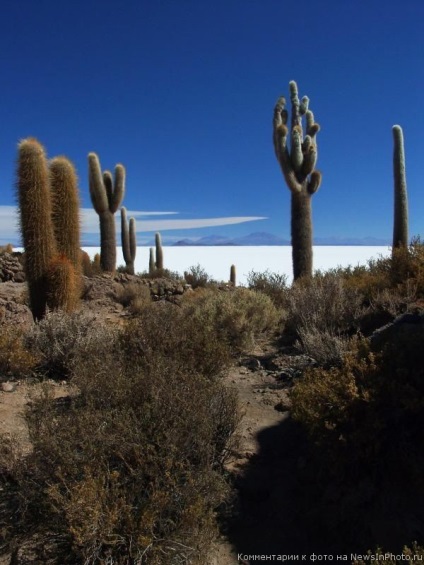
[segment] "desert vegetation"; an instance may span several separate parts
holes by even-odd
[[[155,300],[145,278],[127,275],[127,283],[113,298],[128,313],[122,324],[106,324],[83,306],[75,313],[53,310],[25,331],[3,325],[0,343],[0,365],[4,380],[26,379],[38,384],[25,414],[32,450],[24,452],[9,434],[2,437],[0,476],[4,495],[0,509],[1,552],[17,555],[30,543],[31,551],[46,563],[203,563],[222,522],[222,510],[235,495],[227,465],[236,447],[237,428],[244,408],[225,376],[250,352],[272,342],[276,352],[288,352],[289,356],[310,359],[289,382],[290,418],[301,431],[305,463],[298,470],[298,480],[308,495],[308,509],[303,518],[306,530],[319,514],[319,532],[335,551],[354,547],[356,552],[405,551],[405,555],[422,555],[416,524],[422,520],[424,460],[422,456],[424,413],[422,326],[419,322],[423,295],[424,245],[417,239],[409,247],[396,250],[390,257],[369,262],[366,267],[334,270],[288,285],[285,278],[270,272],[249,274],[249,289],[209,282],[179,296],[178,301]],[[412,329],[406,324],[379,338],[379,327],[408,312],[417,318]],[[51,383],[67,382],[67,396],[55,397]],[[198,265],[190,274],[206,278],[204,270]],[[329,541],[328,532],[338,537]]]

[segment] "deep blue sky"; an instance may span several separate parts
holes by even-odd
[[[324,177],[320,190],[313,198],[314,232],[316,237],[365,237],[391,238],[393,212],[392,125],[400,124],[404,130],[411,234],[424,234],[424,178],[422,172],[424,133],[424,2],[420,0],[306,0],[297,3],[280,0],[102,0],[75,0],[66,4],[54,0],[3,0],[0,44],[1,103],[0,108],[0,206],[14,204],[16,147],[19,139],[33,135],[43,143],[50,157],[65,153],[75,164],[79,175],[82,205],[91,209],[87,178],[87,153],[97,151],[104,169],[122,161],[127,170],[127,190],[124,203],[130,211],[175,211],[179,216],[151,216],[146,227],[156,232],[151,220],[251,217],[265,217],[269,219],[216,227],[163,231],[163,237],[196,237],[207,234],[240,235],[263,230],[289,238],[290,193],[283,180],[272,148],[272,111],[278,95],[288,95],[288,81],[297,80],[300,96],[309,95],[311,108],[322,128],[318,136],[318,165]],[[142,218],[136,225],[143,230]]]

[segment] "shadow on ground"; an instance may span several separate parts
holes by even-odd
[[[323,462],[312,458],[306,437],[299,426],[287,416],[280,424],[261,431],[257,436],[259,451],[247,463],[243,473],[238,476],[235,482],[237,496],[236,511],[224,525],[226,536],[237,554],[250,555],[329,554],[334,555],[362,554],[381,545],[386,551],[400,551],[403,546],[415,540],[422,543],[424,536],[424,503],[405,484],[381,481],[377,486],[370,481],[362,479],[357,485],[347,485],[326,481],[318,471]]]

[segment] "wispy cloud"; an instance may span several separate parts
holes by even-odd
[[[266,217],[250,216],[237,216],[212,218],[194,219],[177,219],[159,218],[155,220],[145,220],[144,218],[152,216],[162,216],[177,215],[178,212],[161,211],[151,212],[128,210],[127,215],[136,219],[136,225],[137,233],[154,232],[172,230],[186,230],[200,228],[224,226],[267,219]],[[14,206],[0,206],[0,242],[8,242],[15,243],[19,241],[20,237],[18,225],[18,219],[17,208]],[[99,232],[99,218],[97,214],[93,209],[87,208],[81,209],[81,231],[83,235],[96,234]],[[120,222],[120,216],[118,212],[116,216],[118,229]]]

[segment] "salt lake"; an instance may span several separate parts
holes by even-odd
[[[229,280],[231,264],[235,264],[237,275],[237,284],[246,284],[247,276],[250,271],[262,272],[268,270],[275,273],[286,274],[290,283],[292,279],[292,250],[290,246],[203,246],[169,247],[163,246],[164,268],[181,273],[198,264],[215,280]],[[365,265],[370,258],[387,257],[391,251],[389,246],[315,246],[313,250],[314,256],[314,269],[326,270],[331,268],[361,265]],[[135,266],[135,272],[147,271],[149,262],[149,247],[137,247]],[[91,258],[101,250],[97,247],[83,247]],[[117,247],[117,265],[125,265],[121,247]]]

